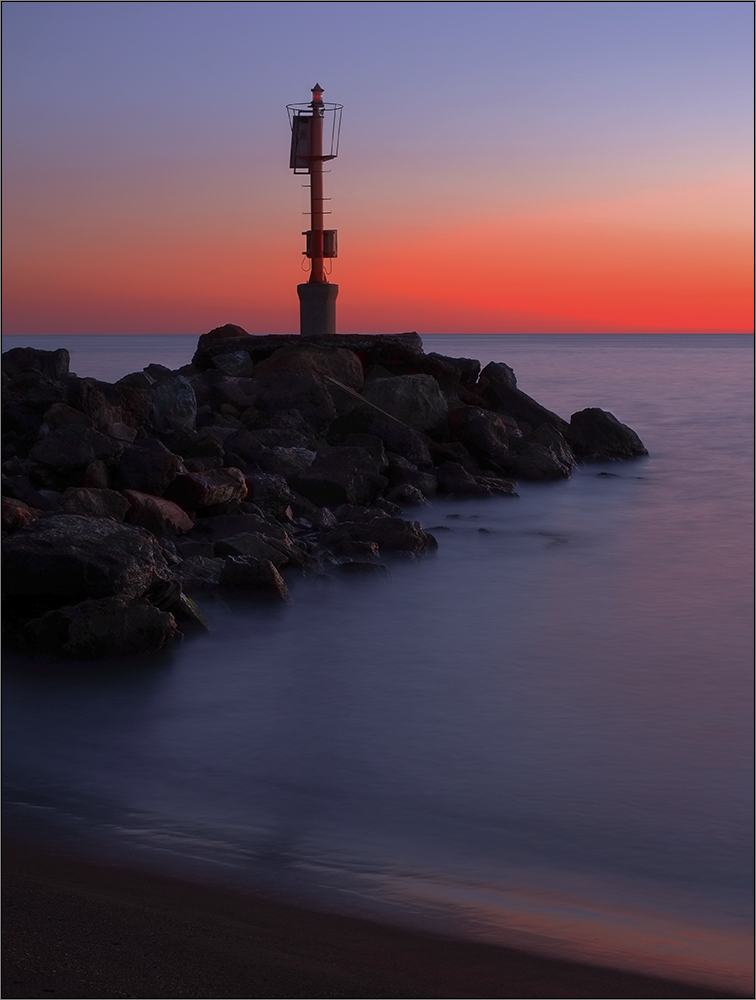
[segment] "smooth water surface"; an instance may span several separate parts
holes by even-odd
[[[139,862],[272,891],[330,907],[724,987],[746,988],[750,957],[752,824],[751,339],[742,337],[445,337],[424,337],[425,350],[509,363],[524,390],[563,416],[592,404],[609,409],[638,432],[651,453],[647,459],[582,467],[567,482],[519,485],[519,499],[443,500],[407,512],[436,534],[440,551],[422,562],[392,560],[389,579],[294,579],[292,607],[272,609],[216,599],[203,603],[214,629],[146,662],[45,670],[12,661],[5,683],[6,824]],[[191,360],[195,338],[82,338],[34,338],[35,347],[70,346],[73,371],[112,380],[154,361],[176,367]]]

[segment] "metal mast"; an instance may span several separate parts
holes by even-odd
[[[290,166],[296,173],[307,173],[310,178],[310,207],[311,229],[306,232],[307,248],[303,253],[312,261],[309,282],[296,286],[300,302],[300,335],[310,338],[333,335],[335,331],[335,303],[339,286],[329,283],[325,267],[325,259],[337,256],[337,230],[324,229],[324,204],[323,163],[337,156],[342,105],[324,104],[322,99],[323,89],[317,83],[312,90],[312,99],[308,104],[288,105],[292,135]],[[331,122],[329,144],[324,129],[327,114]]]

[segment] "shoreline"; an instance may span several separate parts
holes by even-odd
[[[39,997],[114,998],[118,997],[399,998],[660,998],[734,998],[753,994],[729,992],[565,960],[534,955],[518,950],[385,925],[365,919],[319,912],[272,899],[89,860],[6,838],[3,849],[3,886],[5,902],[3,998],[33,1000]]]

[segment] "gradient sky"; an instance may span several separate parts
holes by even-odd
[[[502,333],[553,332],[743,332],[752,328],[752,4],[748,2],[389,2],[8,2],[3,3],[4,331],[9,334],[80,333],[199,333],[229,321],[256,333],[296,333],[308,191],[288,169],[287,103],[307,101],[316,81],[325,89],[324,100],[345,105],[340,153],[325,181],[340,242],[331,278],[339,284],[338,332]]]

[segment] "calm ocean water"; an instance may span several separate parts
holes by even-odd
[[[752,946],[752,338],[729,336],[637,336],[452,336],[424,338],[425,350],[510,363],[523,389],[563,417],[592,404],[608,409],[639,432],[651,456],[629,463],[585,466],[564,483],[519,485],[519,499],[439,500],[410,512],[439,538],[439,554],[419,563],[393,561],[390,579],[293,581],[294,606],[273,611],[215,599],[204,604],[214,629],[145,664],[113,663],[44,673],[12,660],[4,688],[5,826],[139,864],[277,893],[340,910],[733,989],[747,989]],[[68,346],[76,373],[113,380],[155,361],[175,368],[191,360],[196,337],[5,337],[4,346]]]

